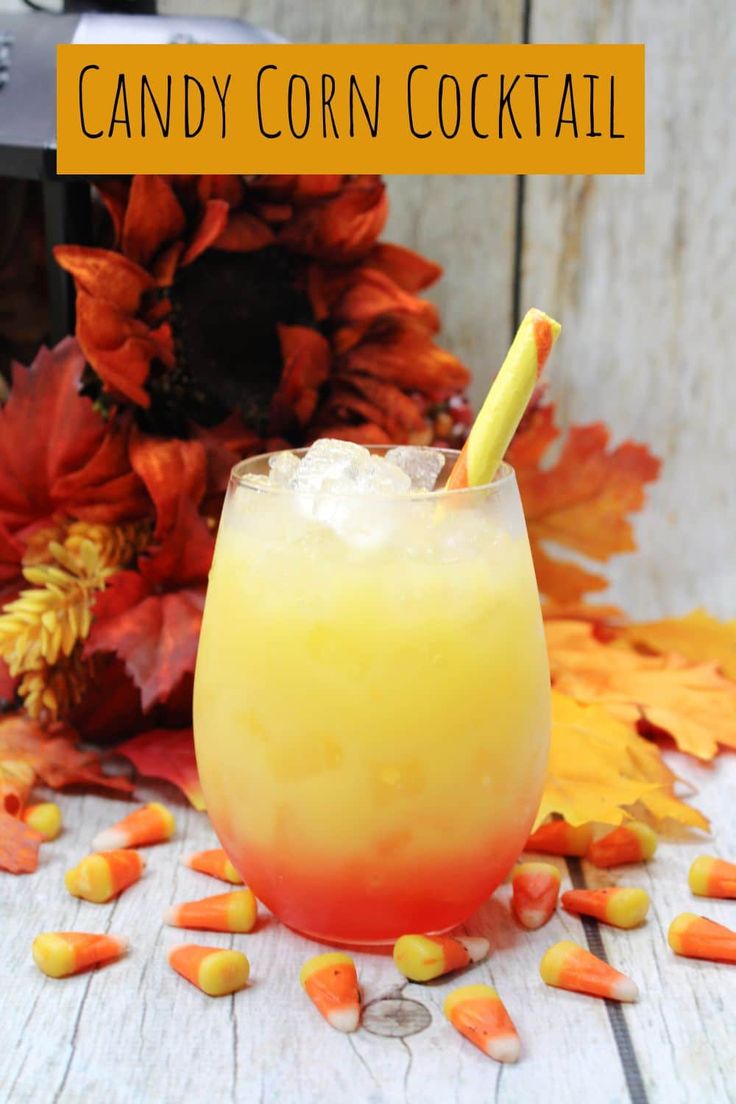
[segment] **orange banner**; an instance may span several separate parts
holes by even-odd
[[[58,50],[57,97],[58,171],[63,174],[192,173],[643,173],[645,168],[644,45],[360,45],[59,45]]]

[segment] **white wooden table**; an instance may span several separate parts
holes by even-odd
[[[298,966],[320,947],[282,928],[269,917],[249,936],[191,935],[161,926],[160,917],[167,904],[222,891],[226,886],[180,866],[178,856],[215,843],[209,823],[166,788],[165,800],[176,806],[179,829],[171,844],[148,849],[149,865],[144,879],[113,904],[98,906],[71,898],[62,887],[63,872],[85,852],[94,833],[125,812],[124,802],[94,795],[60,797],[67,827],[59,841],[43,846],[40,870],[33,876],[0,875],[0,1102],[6,1104],[217,1104],[221,1101],[296,1104],[404,1104],[484,1104],[490,1102],[577,1104],[721,1104],[736,1101],[736,968],[675,958],[665,944],[668,921],[679,911],[697,911],[736,928],[736,902],[696,901],[689,893],[685,876],[693,856],[705,850],[736,856],[736,756],[724,757],[713,769],[673,755],[675,769],[700,789],[698,804],[713,820],[715,841],[695,838],[664,842],[650,866],[619,871],[617,879],[646,887],[653,896],[653,912],[645,926],[631,933],[599,928],[609,960],[640,983],[642,1001],[615,1012],[601,1001],[546,988],[538,977],[538,963],[545,948],[560,937],[586,940],[580,921],[561,912],[541,931],[527,934],[516,927],[507,910],[508,888],[503,887],[467,925],[468,932],[489,936],[493,955],[467,975],[467,981],[492,981],[500,991],[520,1031],[524,1055],[517,1066],[501,1068],[455,1034],[440,1012],[443,996],[458,979],[421,986],[403,982],[386,953],[355,953],[367,1007],[362,1028],[353,1036],[340,1036],[322,1021],[298,987]],[[35,933],[51,929],[111,931],[131,938],[129,957],[98,972],[58,981],[43,978],[31,961],[30,945]],[[211,1001],[174,974],[165,962],[166,949],[183,938],[246,950],[252,965],[252,987],[234,996]],[[584,866],[582,873],[590,885],[609,884],[609,875]],[[621,1056],[630,1042],[632,1051],[627,1080]]]

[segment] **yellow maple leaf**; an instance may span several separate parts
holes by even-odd
[[[580,621],[559,620],[545,623],[553,685],[581,702],[602,704],[616,717],[634,727],[642,721],[652,728],[669,734],[681,750],[704,760],[713,758],[720,744],[736,748],[736,684],[721,675],[714,663],[693,663],[678,655],[646,655],[626,646],[611,647],[596,639],[594,626]]]
[[[636,623],[626,626],[622,634],[625,639],[635,645],[639,645],[657,653],[676,653],[693,661],[708,661],[716,663],[723,673],[736,681],[736,619],[722,623],[702,609],[697,609],[685,616],[644,623]]]
[[[540,824],[551,814],[558,814],[574,826],[593,821],[617,826],[630,816],[629,808],[639,802],[658,822],[670,817],[685,825],[707,829],[708,821],[700,812],[678,799],[674,793],[675,776],[662,760],[658,748],[639,736],[602,706],[580,704],[566,694],[552,690],[552,738],[547,780],[536,824]]]

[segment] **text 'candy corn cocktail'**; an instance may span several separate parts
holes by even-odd
[[[408,932],[440,932],[468,918],[505,876],[521,850],[536,814],[546,766],[549,730],[548,672],[536,585],[515,477],[507,466],[487,485],[439,491],[458,455],[433,449],[369,450],[345,442],[322,440],[305,453],[282,453],[243,462],[235,469],[225,503],[208,591],[196,673],[195,730],[197,757],[209,815],[232,862],[259,899],[289,926],[334,942],[385,942]]]

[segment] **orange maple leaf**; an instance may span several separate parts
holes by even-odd
[[[657,477],[661,463],[644,446],[627,441],[613,449],[609,448],[609,432],[603,423],[571,427],[556,463],[543,467],[549,447],[560,433],[554,422],[554,406],[537,406],[524,421],[508,451],[507,459],[515,467],[524,508],[540,592],[560,605],[577,603],[586,592],[605,589],[608,584],[605,577],[575,563],[558,559],[550,554],[547,545],[558,546],[602,563],[617,553],[631,551],[636,547],[628,515],[644,504],[644,485]]]
[[[655,653],[676,653],[690,660],[713,662],[731,679],[736,680],[736,619],[726,622],[720,621],[701,609],[696,609],[687,615],[648,623],[633,623],[623,628],[622,635],[627,641],[636,646],[641,646]]]
[[[680,750],[705,760],[711,759],[717,752],[719,744],[736,748],[736,684],[724,677],[713,663],[694,663],[674,654],[647,656],[627,647],[611,647],[596,639],[594,626],[580,621],[548,621],[545,626],[553,685],[581,702],[603,704],[612,715],[633,726],[645,727],[671,735]]]
[[[559,814],[572,825],[594,822],[618,825],[631,816],[631,807],[639,803],[658,821],[671,818],[685,825],[707,829],[709,823],[703,815],[677,798],[674,793],[675,776],[664,763],[656,746],[638,735],[601,705],[582,705],[568,695],[556,690],[552,692],[552,736],[547,778],[537,820],[539,825],[551,814]]]
[[[74,745],[77,735],[69,726],[58,725],[47,731],[40,724],[23,714],[17,713],[0,718],[0,760],[28,764],[41,781],[52,788],[57,789],[76,783],[84,783],[126,792],[133,788],[126,778],[107,776],[102,770],[98,753],[89,750],[83,751]]]
[[[38,863],[38,852],[42,836],[19,819],[3,811],[0,811],[0,869],[13,873],[31,873],[36,870]]]
[[[191,728],[181,729],[157,729],[143,733],[120,745],[115,749],[117,753],[129,759],[141,775],[166,780],[177,786],[197,810],[204,811],[205,805],[197,771],[192,732]]]

